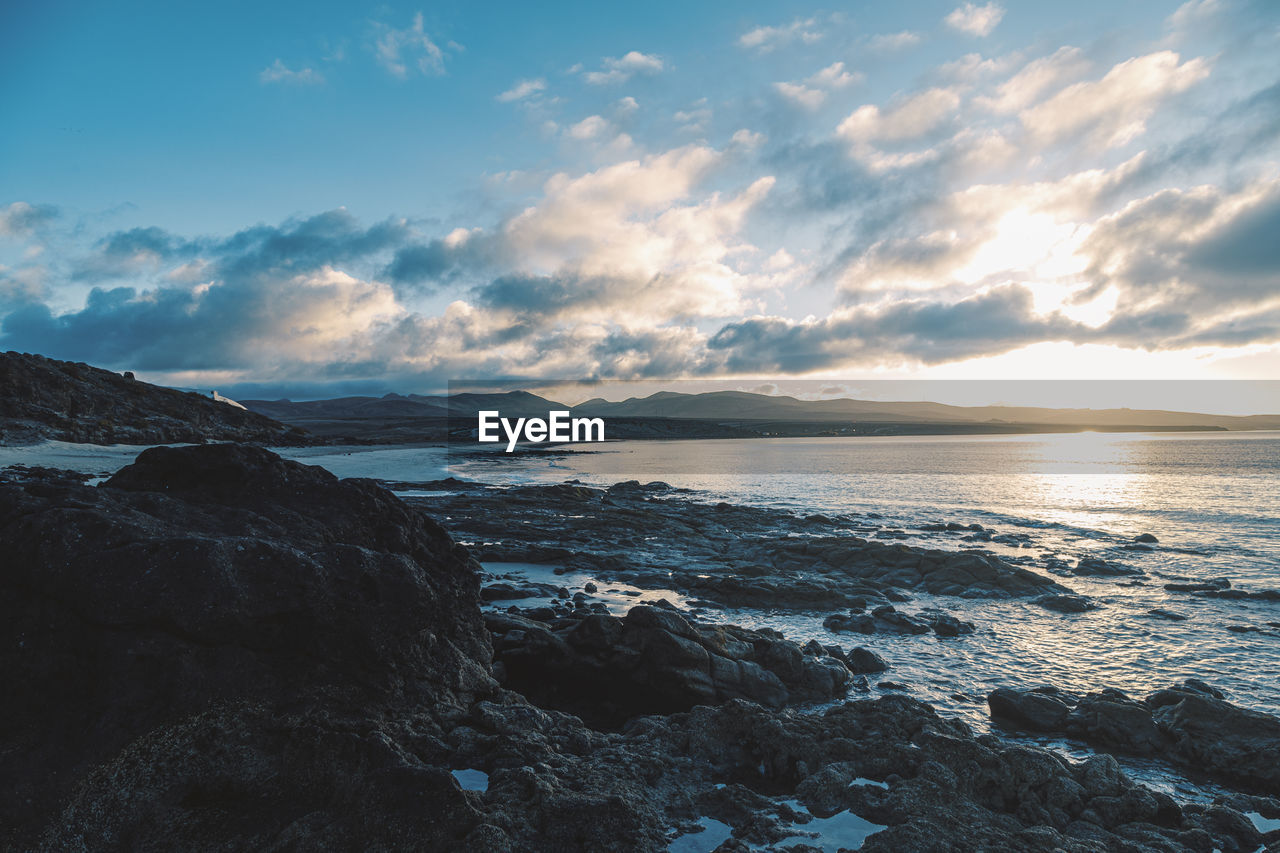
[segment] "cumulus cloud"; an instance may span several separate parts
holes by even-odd
[[[1072,138],[1083,137],[1087,144],[1099,149],[1111,148],[1127,143],[1145,131],[1146,123],[1162,100],[1184,91],[1207,77],[1210,71],[1209,64],[1199,57],[1182,63],[1178,54],[1170,50],[1133,58],[1115,65],[1102,79],[1071,84],[1041,103],[1020,112],[1021,123],[1039,144],[1046,145]]]
[[[296,69],[291,69],[278,57],[273,64],[262,70],[259,74],[259,81],[265,84],[281,84],[318,85],[325,82],[324,76],[319,72],[308,66]]]
[[[839,135],[854,142],[900,141],[914,139],[931,132],[954,114],[960,104],[960,97],[954,90],[939,87],[926,90],[903,99],[886,111],[873,104],[863,105],[841,122],[837,129]]]
[[[1028,107],[1050,89],[1061,88],[1064,84],[1080,77],[1088,70],[1090,64],[1080,49],[1065,45],[1049,56],[1039,58],[1028,63],[1014,75],[1000,85],[993,96],[976,98],[976,102],[992,112],[1006,114],[1015,113]]]
[[[546,80],[541,78],[520,80],[509,89],[495,97],[499,102],[508,102],[519,101],[546,90]]]
[[[846,71],[843,61],[837,61],[798,83],[780,82],[775,84],[775,90],[785,98],[806,108],[815,109],[822,105],[829,93],[860,83],[865,78],[861,73]]]
[[[665,66],[664,60],[656,55],[643,53],[633,50],[620,57],[606,57],[603,61],[601,69],[585,72],[582,78],[591,85],[607,85],[625,82],[637,74],[654,74],[663,71]]]
[[[822,38],[816,17],[807,19],[797,19],[786,25],[776,26],[759,26],[741,35],[737,43],[742,47],[764,53],[770,52],[790,42],[798,41],[804,44],[814,44]]]
[[[9,313],[2,326],[6,345],[102,364],[130,364],[145,370],[245,368],[262,362],[286,361],[294,364],[337,360],[359,349],[360,339],[372,324],[391,320],[399,313],[390,288],[325,267],[308,274],[279,278],[231,279],[200,287],[162,287],[144,290],[128,287],[91,290],[83,309],[56,316],[43,303]]]
[[[980,6],[971,2],[967,2],[949,13],[944,20],[947,26],[960,32],[979,37],[986,37],[996,28],[1004,16],[1005,10],[995,2]]]
[[[756,317],[725,325],[708,340],[708,347],[722,356],[725,369],[743,373],[803,373],[853,364],[897,365],[905,363],[935,364],[980,355],[1000,354],[1037,341],[1067,339],[1077,325],[1057,313],[1045,316],[1035,313],[1033,295],[1026,287],[1008,285],[953,302],[917,299],[843,310],[823,319],[809,318],[798,321],[777,317]]]
[[[392,75],[404,79],[414,70],[424,75],[439,75],[445,72],[445,53],[425,30],[423,13],[417,12],[409,28],[397,29],[385,24],[378,24],[374,50],[377,61]]]
[[[31,204],[26,202],[18,201],[0,209],[0,236],[19,238],[28,237],[52,223],[58,217],[58,210],[55,206],[43,204]]]

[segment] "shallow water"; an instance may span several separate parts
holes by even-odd
[[[1099,557],[1143,572],[1139,577],[1092,577],[1054,574],[1055,579],[1103,605],[1097,610],[1072,616],[1051,612],[1023,600],[987,601],[917,595],[899,610],[939,607],[978,624],[977,634],[962,637],[833,635],[822,627],[822,614],[744,610],[710,611],[699,617],[779,629],[792,640],[868,646],[893,667],[882,677],[907,685],[907,692],[984,729],[990,726],[984,697],[995,687],[1044,683],[1081,691],[1115,686],[1135,696],[1196,676],[1224,690],[1238,704],[1280,715],[1280,602],[1215,599],[1164,590],[1167,580],[1227,577],[1237,589],[1280,589],[1280,434],[1270,433],[1086,434],[1038,436],[970,436],[615,443],[602,449],[543,458],[535,454],[453,464],[452,475],[495,483],[580,481],[602,487],[623,479],[656,480],[699,491],[695,498],[775,507],[801,513],[848,513],[888,530],[900,529],[902,542],[938,548],[982,548],[1046,574],[1047,557],[1072,567],[1080,558]],[[1155,764],[1129,761],[1126,766],[1150,784],[1188,797],[1205,793]],[[920,531],[920,525],[942,521],[979,523],[993,531],[997,541],[966,541],[964,533]],[[1133,550],[1133,537],[1149,531],[1160,539],[1150,551]],[[1159,607],[1188,617],[1170,622],[1148,614]],[[1046,744],[1083,756],[1080,746],[1044,738]]]

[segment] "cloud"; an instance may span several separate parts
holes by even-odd
[[[1039,145],[1050,145],[1067,139],[1083,137],[1086,144],[1098,150],[1124,145],[1145,131],[1145,123],[1162,100],[1184,91],[1208,76],[1210,69],[1207,61],[1197,58],[1181,63],[1177,52],[1162,51],[1118,63],[1100,80],[1076,83],[1066,87],[1045,101],[1022,111],[1019,116],[1023,125]]]
[[[1212,17],[1221,11],[1223,7],[1221,0],[1189,0],[1177,8],[1166,20],[1166,24],[1170,30],[1177,32],[1184,32]]]
[[[1004,8],[995,3],[989,3],[983,6],[978,6],[971,2],[967,2],[944,17],[944,22],[952,29],[978,37],[987,37],[1001,21],[1005,12]]]
[[[1084,74],[1089,69],[1089,63],[1079,48],[1064,46],[1049,56],[1039,58],[1028,63],[1014,75],[999,86],[994,96],[976,98],[975,103],[994,113],[1009,114],[1025,109],[1037,100],[1047,90],[1060,87]]]
[[[797,40],[805,44],[814,44],[822,38],[822,33],[817,29],[818,23],[815,18],[797,19],[787,25],[779,26],[759,26],[743,34],[737,41],[741,47],[764,53],[770,52],[786,44]]]
[[[503,102],[519,101],[546,90],[546,80],[541,78],[527,79],[519,81],[509,89],[496,96],[496,100]]]
[[[619,58],[606,57],[603,61],[602,70],[585,72],[582,77],[591,85],[606,85],[624,82],[637,74],[654,74],[663,71],[665,66],[664,61],[660,56],[631,51]]]
[[[566,132],[571,138],[579,140],[586,140],[598,138],[607,132],[611,126],[607,120],[598,115],[591,115],[569,127]]]
[[[884,141],[896,142],[918,138],[934,130],[953,115],[960,105],[960,97],[954,90],[940,87],[926,90],[902,99],[886,112],[875,105],[863,105],[842,121],[836,130],[840,136],[853,142],[864,143]]]
[[[378,35],[375,41],[374,51],[377,61],[392,75],[403,79],[408,77],[412,68],[424,75],[439,75],[445,72],[445,54],[424,29],[423,13],[417,12],[408,28],[398,30],[383,23],[376,25]]]
[[[850,72],[846,70],[843,61],[837,61],[799,83],[780,82],[774,84],[775,90],[785,98],[797,104],[810,109],[815,109],[823,104],[829,93],[862,82],[865,76],[858,72]]]
[[[54,221],[59,215],[58,208],[52,205],[42,204],[31,204],[26,202],[18,201],[0,209],[0,236],[16,238],[26,238],[43,229]]]
[[[872,37],[868,43],[869,50],[879,52],[889,52],[913,46],[920,43],[922,37],[914,31],[905,30],[894,33],[879,34]]]
[[[47,285],[47,270],[40,266],[29,266],[14,270],[0,265],[0,312],[8,312],[26,305],[39,303],[47,297],[49,292]]]
[[[110,366],[126,365],[144,370],[243,368],[284,361],[295,364],[336,361],[358,349],[361,338],[376,324],[393,319],[399,312],[390,289],[326,267],[311,273],[281,278],[228,280],[201,287],[181,287],[92,289],[82,309],[56,316],[42,303],[10,312],[1,326],[5,345]]]
[[[408,223],[401,219],[389,219],[364,229],[346,209],[337,209],[298,220],[289,220],[279,226],[256,225],[224,238],[184,238],[153,226],[115,232],[100,240],[92,253],[78,260],[72,267],[72,280],[94,282],[135,276],[159,269],[164,264],[180,264],[200,258],[208,268],[206,273],[215,277],[242,277],[263,274],[295,274],[366,257],[395,247],[409,238]]]
[[[725,325],[708,340],[708,348],[722,356],[725,370],[742,373],[801,373],[859,364],[872,365],[931,364],[1009,351],[1039,341],[1068,339],[1078,325],[1058,314],[1040,315],[1035,312],[1033,294],[1024,286],[1008,285],[953,302],[919,299],[843,310],[823,319],[810,318],[798,321],[777,317],[756,317]]]
[[[264,84],[278,83],[283,84],[310,85],[319,85],[325,82],[324,76],[311,67],[305,67],[295,70],[288,68],[281,59],[277,58],[273,64],[262,70],[259,74],[259,80]]]

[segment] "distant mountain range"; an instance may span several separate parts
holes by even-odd
[[[733,427],[749,424],[897,425],[914,432],[931,424],[986,432],[1037,425],[1054,428],[1175,429],[1201,428],[1235,430],[1280,429],[1280,415],[1231,416],[1181,411],[1129,409],[1097,409],[989,406],[965,407],[929,402],[894,402],[848,399],[808,400],[738,391],[709,392],[693,394],[666,392],[614,402],[596,398],[572,407],[525,391],[489,394],[464,393],[450,396],[388,395],[381,397],[351,397],[307,402],[244,400],[246,408],[285,422],[314,426],[317,422],[416,419],[472,419],[479,410],[497,410],[507,417],[545,416],[551,409],[569,409],[576,415],[635,421],[662,420],[713,422]]]

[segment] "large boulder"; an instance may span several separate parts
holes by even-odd
[[[87,487],[70,478],[0,476],[0,634],[0,662],[8,683],[0,695],[0,785],[10,794],[0,801],[0,826],[15,827],[17,835],[43,821],[91,766],[110,759],[138,738],[173,738],[158,733],[169,725],[191,734],[192,719],[220,707],[232,730],[286,709],[292,717],[349,713],[363,720],[388,708],[461,709],[497,687],[488,674],[490,651],[478,610],[478,565],[436,523],[370,481],[340,480],[322,469],[290,462],[257,447],[219,446],[150,449],[99,488]],[[232,750],[237,738],[257,743],[271,740],[260,732],[242,731],[223,745]],[[246,717],[231,709],[242,706],[256,709]]]
[[[853,677],[844,660],[815,645],[822,654],[805,654],[800,647],[771,632],[691,623],[677,611],[643,604],[632,608],[623,618],[597,613],[562,619],[553,626],[518,614],[496,613],[486,615],[486,623],[492,633],[496,665],[505,685],[540,705],[573,713],[597,726],[616,727],[634,716],[687,710],[697,705],[714,705],[741,697],[775,709],[794,702],[827,700],[844,695]]]

